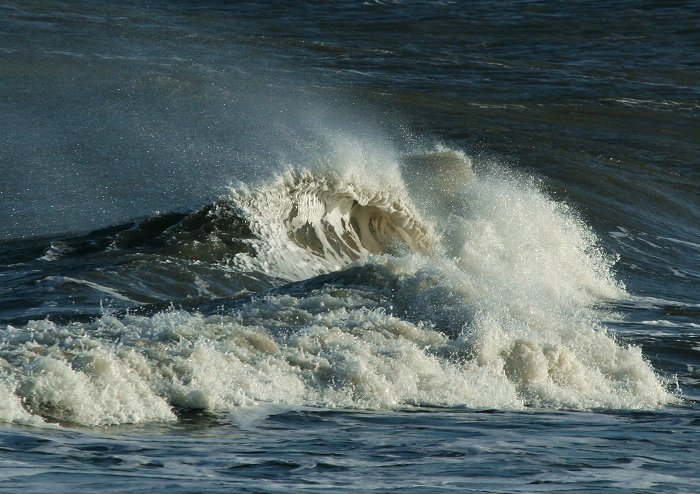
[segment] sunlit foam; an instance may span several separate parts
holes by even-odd
[[[675,400],[637,348],[618,345],[601,323],[604,302],[628,297],[613,273],[614,258],[599,248],[596,236],[570,208],[550,198],[530,182],[507,173],[483,171],[474,176],[469,159],[461,153],[444,149],[402,157],[389,151],[377,152],[352,139],[316,163],[284,172],[261,185],[236,185],[224,201],[249,224],[244,241],[250,248],[237,250],[228,268],[280,278],[282,287],[215,316],[172,310],[149,316],[104,316],[92,322],[61,325],[46,320],[4,330],[0,349],[4,421],[55,420],[91,425],[175,420],[177,409],[200,409],[217,412],[264,403],[377,409],[415,405],[484,408],[556,407],[633,409],[658,407]]]

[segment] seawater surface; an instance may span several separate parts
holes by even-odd
[[[0,9],[0,491],[347,492],[695,492],[700,476],[698,457],[700,334],[700,199],[698,179],[700,6],[693,2],[239,2],[7,2]]]

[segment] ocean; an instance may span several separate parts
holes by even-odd
[[[2,0],[0,4],[0,492],[444,493],[588,492],[696,493],[700,481],[700,4],[695,1],[301,1],[297,2]]]

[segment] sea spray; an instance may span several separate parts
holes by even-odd
[[[4,331],[0,353],[4,363],[3,393],[8,395],[2,412],[4,421],[50,420],[95,425],[175,420],[177,410],[198,409],[217,412],[264,403],[376,409],[412,405],[482,408],[562,407],[585,408],[646,408],[660,406],[672,399],[637,347],[618,346],[602,326],[600,303],[627,296],[612,274],[613,259],[599,248],[595,235],[572,211],[524,181],[499,172],[473,176],[468,159],[461,153],[441,149],[432,154],[411,155],[406,161],[413,171],[455,173],[455,181],[441,176],[420,183],[400,181],[398,159],[372,179],[352,162],[335,169],[290,171],[263,185],[237,187],[222,203],[185,218],[158,234],[184,240],[183,234],[203,230],[212,239],[243,235],[238,242],[217,243],[214,249],[236,244],[229,256],[220,256],[221,269],[281,279],[277,289],[224,304],[214,313],[170,309],[150,315],[105,315],[91,322],[60,324],[40,320]]]

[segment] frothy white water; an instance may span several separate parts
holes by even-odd
[[[332,166],[324,162],[314,168],[284,173],[268,184],[254,188],[242,184],[231,190],[231,199],[242,210],[256,238],[253,242],[255,255],[238,254],[235,265],[241,270],[257,270],[289,280],[299,280],[340,269],[355,260],[373,254],[395,254],[403,252],[426,252],[433,244],[431,227],[423,221],[411,202],[400,174],[397,159],[390,154],[380,155],[383,161],[377,162],[375,154],[356,143],[353,147],[339,149],[330,159],[339,160]]]
[[[236,187],[231,199],[251,225],[253,254],[238,253],[233,266],[245,271],[259,271],[286,280],[308,280],[252,299],[217,316],[171,310],[151,316],[103,317],[93,322],[63,325],[37,320],[22,328],[7,327],[0,346],[3,403],[0,418],[5,421],[56,420],[93,425],[133,422],[175,420],[178,408],[222,411],[264,403],[331,407],[378,408],[417,405],[463,406],[477,408],[563,407],[584,408],[654,408],[675,400],[637,348],[619,346],[601,323],[601,302],[628,297],[611,272],[614,259],[599,249],[595,235],[569,208],[551,199],[526,181],[495,172],[473,176],[466,156],[441,150],[433,155],[418,155],[408,160],[403,172],[429,167],[424,182],[412,177],[405,186],[394,158],[376,176],[368,173],[378,163],[289,172],[261,187]],[[443,173],[430,179],[430,167]],[[444,177],[451,169],[455,180]]]
[[[175,409],[201,409],[217,412],[263,403],[376,409],[410,405],[456,406],[517,409],[527,405],[565,407],[644,408],[660,406],[671,398],[636,348],[621,348],[602,331],[583,322],[555,336],[559,321],[542,328],[517,328],[518,324],[482,314],[467,322],[454,339],[434,326],[389,314],[384,307],[391,304],[390,297],[373,288],[356,289],[334,285],[311,291],[303,296],[271,295],[255,300],[228,315],[207,316],[180,311],[164,312],[152,317],[128,316],[118,319],[106,315],[93,323],[61,326],[45,321],[32,322],[26,328],[9,328],[4,336],[5,382],[8,397],[2,420],[26,422],[34,416],[89,425],[176,420]],[[407,257],[371,268],[387,282],[397,281],[395,297],[411,301],[445,271],[418,267]]]
[[[237,259],[237,267],[247,270],[259,270],[290,280],[305,279],[318,274],[335,271],[357,259],[372,254],[406,251],[425,251],[430,244],[428,230],[411,211],[407,203],[401,197],[370,189],[364,189],[332,179],[318,178],[307,171],[300,174],[287,174],[263,191],[245,189],[233,191],[235,202],[241,206],[250,219],[252,229],[257,238],[254,242],[255,255],[240,254]]]

